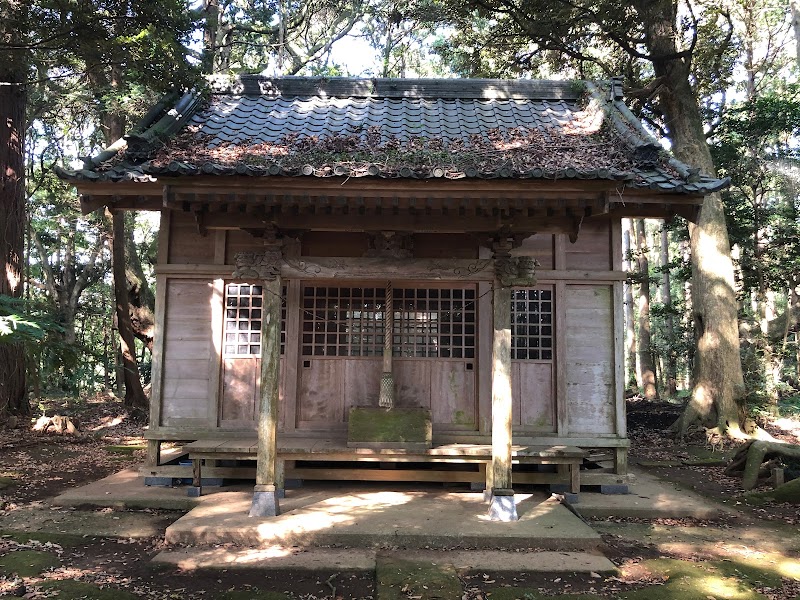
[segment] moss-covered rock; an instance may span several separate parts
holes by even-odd
[[[348,445],[369,444],[418,444],[430,447],[432,436],[431,414],[428,409],[418,408],[396,408],[388,409],[368,407],[355,407],[350,410],[348,422]]]
[[[768,500],[781,503],[789,503],[795,505],[800,505],[800,477],[786,483],[772,490],[756,493],[750,493],[746,495],[747,503],[757,504],[761,501]]]
[[[71,580],[49,580],[39,586],[48,591],[57,591],[59,600],[140,600],[139,597],[129,592],[116,588],[107,587],[101,588],[95,585],[79,581]]]
[[[61,565],[60,559],[54,554],[49,552],[32,550],[19,550],[10,552],[0,557],[0,573],[8,576],[15,574],[20,577],[33,577]]]
[[[12,477],[8,476],[0,476],[0,490],[2,490],[8,488],[14,484],[16,480]]]
[[[449,598],[461,598],[463,594],[463,586],[453,566],[448,564],[433,564],[429,562],[415,562],[393,558],[379,557],[376,564],[377,597],[381,600],[406,600],[410,597],[426,600]]]

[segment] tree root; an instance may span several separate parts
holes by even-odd
[[[769,468],[762,465],[770,458],[784,457],[794,459],[800,459],[800,445],[788,444],[778,441],[754,440],[740,447],[725,471],[726,475],[737,475],[740,471],[742,475],[742,489],[749,490],[754,488],[758,482],[759,477],[763,474],[769,474]]]

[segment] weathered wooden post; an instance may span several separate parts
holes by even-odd
[[[493,245],[495,264],[495,278],[493,294],[492,394],[492,445],[490,519],[500,521],[514,521],[518,519],[512,485],[512,396],[511,373],[511,313],[512,289],[514,285],[527,286],[535,284],[534,266],[536,261],[528,257],[511,257],[512,240],[507,237],[496,238]]]
[[[256,482],[252,503],[249,513],[250,517],[276,516],[280,514],[277,484],[277,434],[280,368],[281,286],[280,268],[283,261],[281,242],[276,237],[274,231],[267,231],[264,253],[244,253],[236,256],[237,268],[233,278],[246,279],[258,278],[263,281],[264,289],[261,335],[261,356],[260,391],[257,427],[258,440]]]

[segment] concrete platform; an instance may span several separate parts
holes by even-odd
[[[429,548],[534,548],[568,550],[584,550],[598,547],[602,542],[599,535],[558,501],[543,493],[523,493],[516,496],[519,521],[508,523],[491,521],[488,517],[488,504],[484,502],[482,493],[465,492],[421,491],[410,486],[389,491],[382,485],[349,484],[287,490],[287,497],[281,501],[281,516],[268,518],[252,518],[247,516],[253,493],[242,492],[208,495],[201,504],[167,528],[165,538],[167,544],[204,545],[229,543],[244,546],[329,546]]]
[[[608,495],[590,492],[581,492],[577,503],[572,504],[573,508],[585,518],[598,518],[629,517],[653,519],[658,518],[687,518],[710,519],[719,518],[724,512],[732,512],[727,507],[714,503],[691,491],[682,489],[672,483],[664,481],[641,469],[630,469],[635,476],[629,486],[630,493],[625,495]]]
[[[102,479],[80,487],[69,490],[52,499],[50,503],[57,506],[93,506],[136,509],[190,510],[199,503],[200,499],[187,497],[185,487],[167,487],[145,486],[138,469],[126,469]]]
[[[303,549],[275,546],[259,549],[225,548],[181,548],[165,550],[152,559],[154,563],[174,566],[183,570],[206,569],[311,570],[374,571],[379,553],[383,558],[396,556],[408,560],[408,553],[389,552],[373,549],[308,548]],[[515,573],[536,572],[610,573],[617,571],[612,562],[598,553],[541,551],[531,552],[511,552],[478,550],[472,551],[446,551],[418,550],[413,553],[413,560],[420,563],[451,564],[459,571],[511,572]]]

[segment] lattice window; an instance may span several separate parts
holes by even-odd
[[[406,357],[475,358],[475,330],[476,324],[475,289],[402,288],[394,290],[393,356]]]
[[[305,356],[383,356],[383,324],[385,301],[385,290],[381,288],[363,288],[308,286],[303,289],[303,315],[301,353]]]
[[[525,360],[553,360],[553,303],[552,290],[530,289],[515,289],[512,293],[511,322],[512,326],[512,359]]]
[[[230,283],[226,287],[224,339],[223,354],[227,356],[258,356],[261,352],[261,332],[263,312],[263,285]],[[285,339],[286,307],[285,298],[286,290],[285,285],[282,289],[281,327],[281,355],[285,349]]]
[[[449,289],[399,288],[394,290],[393,318],[393,356],[406,357],[475,358],[476,318],[475,289]],[[303,290],[302,356],[353,356],[378,357],[383,356],[385,296],[385,288],[351,288],[308,286]]]

